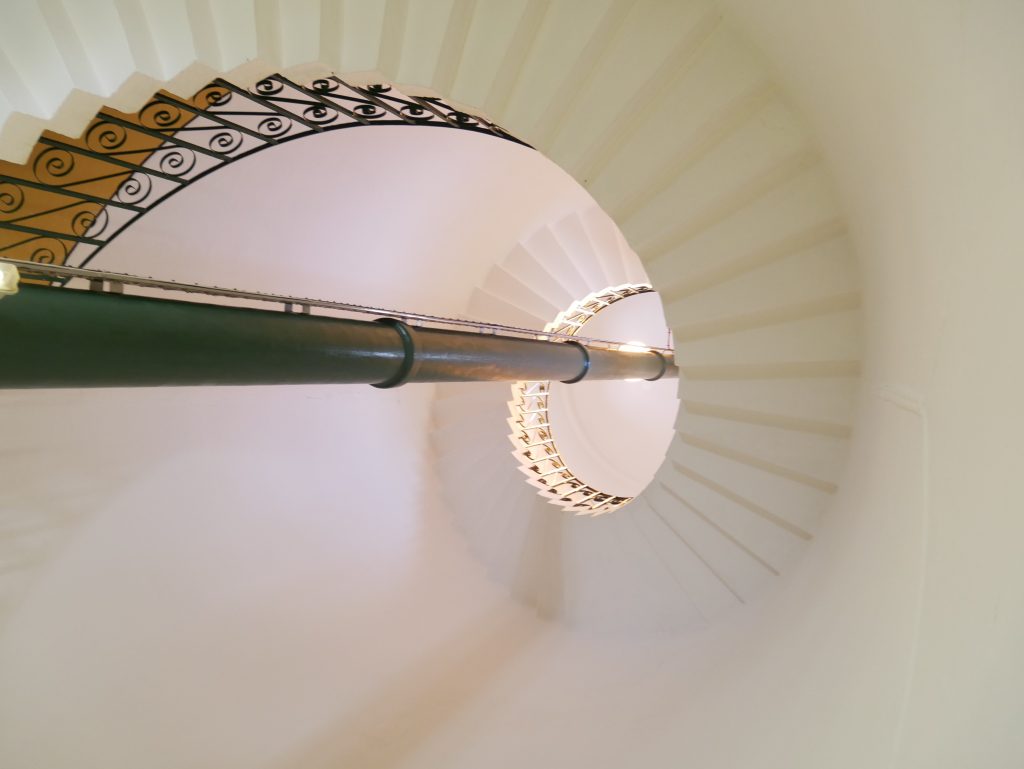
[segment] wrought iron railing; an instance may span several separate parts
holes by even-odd
[[[579,514],[597,515],[611,512],[629,503],[633,497],[612,494],[586,482],[576,475],[559,449],[552,431],[549,408],[552,383],[548,381],[521,381],[512,385],[512,399],[508,404],[511,415],[508,421],[511,429],[510,438],[522,472],[545,500],[566,510]],[[628,297],[654,291],[648,284],[624,284],[593,293],[575,303],[545,327],[545,334],[582,341],[586,339],[580,333],[587,322],[605,308]],[[671,352],[670,348],[648,347],[638,348],[634,343],[618,343],[616,349],[633,351],[648,350]]]
[[[301,86],[280,75],[271,75],[248,90],[218,78],[187,100],[161,91],[134,114],[104,108],[78,139],[47,133],[40,138],[26,165],[0,162],[0,256],[34,262],[64,264],[74,255],[76,266],[84,266],[133,221],[185,187],[221,167],[270,147],[327,131],[371,125],[437,126],[466,130],[525,144],[490,121],[457,109],[435,97],[404,95],[385,84],[360,87],[331,76]]]

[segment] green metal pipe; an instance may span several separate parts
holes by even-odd
[[[366,383],[386,387],[413,382],[607,379],[632,378],[651,379],[678,374],[672,361],[654,353],[632,353],[590,348],[574,343],[551,342],[460,331],[412,328],[394,319],[371,322],[62,288],[23,285],[17,294],[0,300],[0,388],[120,387],[326,383]]]

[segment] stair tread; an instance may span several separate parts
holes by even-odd
[[[857,309],[839,312],[725,334],[694,341],[675,341],[676,360],[685,365],[753,365],[779,362],[796,363],[834,359],[859,360],[860,313]]]

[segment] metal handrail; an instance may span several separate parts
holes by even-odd
[[[443,317],[420,313],[399,311],[356,304],[226,288],[158,279],[108,271],[23,261],[0,257],[0,263],[9,264],[30,276],[38,275],[47,278],[71,279],[80,278],[95,284],[109,283],[119,287],[125,285],[280,304],[292,307],[317,308],[377,316],[393,317],[404,321],[439,326],[448,326],[473,329],[481,333],[518,336],[541,340],[565,340],[615,350],[625,343],[555,332],[549,332],[501,324]],[[672,348],[650,346],[651,350],[661,353],[673,353]]]

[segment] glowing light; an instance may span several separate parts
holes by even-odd
[[[629,503],[633,498],[603,492],[579,479],[563,460],[551,432],[548,405],[551,383],[547,381],[521,381],[512,386],[513,400],[508,404],[511,416],[507,421],[513,432],[509,437],[515,448],[513,452],[519,460],[520,469],[547,502],[580,515],[597,515],[609,513]],[[577,336],[588,321],[603,309],[618,301],[634,295],[653,291],[648,284],[622,284],[589,295],[558,315],[554,321],[546,325],[544,331],[565,336]],[[611,347],[620,351],[644,353],[652,349],[639,340]],[[639,378],[626,381],[644,381]]]
[[[618,346],[618,350],[622,352],[628,352],[643,353],[650,352],[651,348],[647,346],[642,342],[636,341],[630,341]]]
[[[0,263],[0,299],[4,296],[17,294],[18,290],[18,286],[20,279],[20,275],[18,269],[13,265],[5,263]]]

